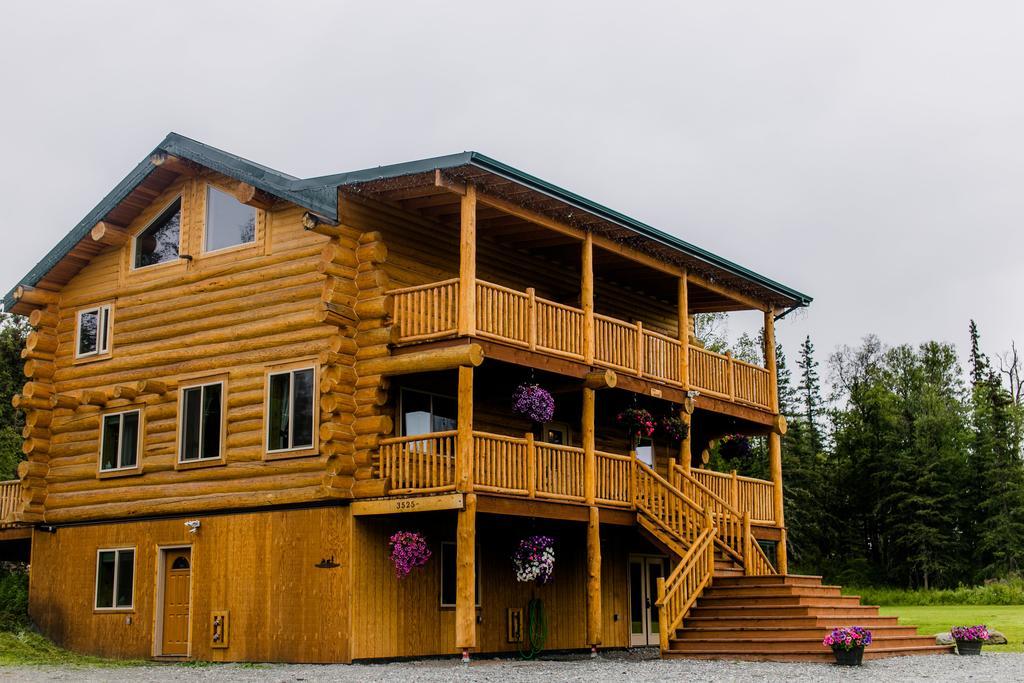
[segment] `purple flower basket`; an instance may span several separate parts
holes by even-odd
[[[525,383],[518,386],[513,392],[512,399],[514,412],[527,418],[536,423],[545,423],[550,421],[554,415],[555,405],[552,395],[546,390],[536,384]]]
[[[401,579],[409,575],[413,569],[425,565],[430,558],[432,554],[423,535],[417,532],[398,531],[389,538],[389,545],[391,549],[391,560],[395,568],[396,576]]]

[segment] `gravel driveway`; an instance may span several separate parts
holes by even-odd
[[[466,667],[451,660],[425,660],[384,664],[333,665],[153,665],[119,668],[37,667],[0,667],[0,681],[115,681],[263,681],[280,682],[303,681],[495,681],[584,681],[588,683],[611,680],[736,681],[871,681],[875,683],[898,681],[1024,681],[1024,653],[986,653],[979,657],[936,656],[906,657],[866,662],[861,669],[843,669],[830,665],[681,660],[660,661],[654,651],[607,652],[594,661],[586,657],[568,656],[529,662],[509,659],[481,659]]]

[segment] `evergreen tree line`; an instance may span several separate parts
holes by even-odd
[[[812,340],[808,337],[797,351],[795,372],[788,367],[782,348],[778,347],[780,407],[790,427],[782,442],[785,504],[791,570],[823,574],[837,582],[859,585],[889,585],[913,588],[947,587],[1018,575],[1024,570],[1024,398],[1020,378],[1021,365],[1015,349],[993,360],[982,351],[976,324],[970,321],[971,347],[966,377],[952,345],[936,342],[888,347],[872,334],[857,347],[840,347],[827,361],[831,391],[823,397],[821,373]],[[749,463],[731,463],[755,476],[766,476],[766,456],[761,445]]]

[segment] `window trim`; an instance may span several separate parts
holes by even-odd
[[[107,302],[77,309],[75,315],[74,351],[73,356],[75,360],[90,360],[109,357],[112,353],[113,329],[113,303]],[[96,313],[98,317],[96,351],[80,353],[81,331],[81,322],[82,316],[91,313]],[[106,326],[101,325],[105,316]],[[100,341],[106,341],[105,349]]]
[[[124,546],[122,547],[102,547],[97,549],[95,565],[93,607],[94,612],[134,612],[134,606],[135,576],[137,576],[138,564],[138,555],[136,546]],[[113,607],[98,607],[98,594],[100,570],[100,555],[104,552],[115,552],[113,588],[112,597]],[[127,606],[116,606],[117,596],[120,552],[131,551],[133,564],[131,592],[131,604]]]
[[[145,430],[144,411],[141,406],[128,406],[105,412],[100,413],[99,438],[99,447],[97,461],[97,474],[100,478],[111,477],[140,473],[142,466],[142,455]],[[121,455],[121,445],[120,441],[123,434],[123,416],[132,413],[138,413],[138,430],[136,442],[136,451],[135,466],[125,467],[120,465]],[[103,465],[103,452],[105,440],[105,419],[112,416],[120,416],[120,426],[118,434],[118,467],[105,469]]]
[[[165,203],[161,207],[151,220],[133,233],[130,238],[129,261],[129,272],[133,272],[163,266],[175,265],[183,262],[182,255],[185,232],[185,201],[183,192],[178,192]],[[137,251],[136,246],[138,237],[158,221],[176,200],[180,202],[179,210],[181,214],[179,225],[178,257],[167,261],[140,266],[135,266]]]
[[[444,583],[444,562],[445,546],[452,546],[452,552],[456,553],[456,583],[457,581],[457,541],[441,541],[438,560],[439,567],[438,604],[441,609],[452,609],[456,607],[456,603],[443,603],[445,581]],[[481,609],[481,600],[482,586],[481,577],[482,573],[480,565],[480,545],[475,543],[475,560],[474,564],[475,580],[475,598],[476,596],[475,608]]]
[[[176,450],[175,469],[186,469],[225,464],[227,414],[227,376],[220,375],[216,377],[197,378],[185,384],[179,386],[178,393],[176,436]],[[184,398],[186,390],[206,387],[214,385],[221,385],[221,415],[219,456],[212,458],[199,458],[188,460],[182,459],[184,445],[183,432],[185,425]],[[206,423],[201,420],[200,429],[200,435]]]
[[[253,210],[254,227],[253,240],[214,249],[207,249],[207,238],[209,231],[210,190],[215,190],[230,197],[235,198],[229,190],[219,187],[215,183],[206,181],[202,195],[203,207],[203,217],[199,248],[200,253],[205,256],[212,256],[235,251],[255,248],[259,242],[260,209],[239,202],[242,206],[246,206]]]
[[[266,459],[281,459],[291,457],[299,457],[319,453],[319,386],[320,376],[319,367],[314,359],[300,361],[268,367],[265,374],[263,435],[264,453]],[[312,445],[272,450],[269,447],[270,409],[270,378],[275,375],[288,374],[305,370],[313,370],[313,401],[312,410],[313,418]],[[293,380],[289,387],[289,439],[293,433],[294,412],[293,408],[294,388]]]

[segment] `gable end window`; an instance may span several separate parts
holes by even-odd
[[[110,413],[103,416],[100,452],[100,471],[105,472],[137,468],[140,431],[140,409],[117,413]]]
[[[219,459],[222,454],[224,382],[218,382],[187,387],[181,390],[179,410],[180,429],[179,461],[184,463]]]
[[[315,368],[302,368],[298,369],[270,373],[268,377],[267,420],[267,453],[277,453],[314,448],[315,384]]]
[[[111,308],[108,304],[78,311],[77,315],[75,353],[75,358],[84,358],[108,354],[110,350],[110,336]]]
[[[209,252],[254,242],[256,230],[256,211],[253,207],[240,203],[235,197],[212,186],[207,184],[205,238],[204,251]]]
[[[143,230],[135,236],[133,240],[132,267],[136,269],[167,262],[176,261],[179,257],[181,225],[181,197],[177,197],[162,211],[160,215]]]
[[[131,609],[133,605],[133,598],[135,554],[134,548],[121,548],[119,549],[99,549],[97,555],[95,606],[96,610],[106,610]]]

